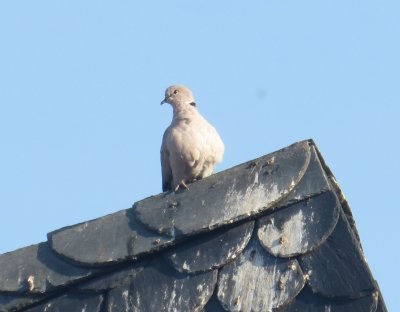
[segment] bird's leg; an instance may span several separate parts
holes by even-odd
[[[177,192],[181,187],[187,190],[189,190],[189,189],[184,180],[182,180],[175,188],[175,192]]]

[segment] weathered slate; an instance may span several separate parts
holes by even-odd
[[[143,270],[146,265],[147,265],[148,261],[135,261],[135,262],[123,267],[120,267],[112,272],[100,275],[100,276],[95,278],[78,286],[79,291],[84,291],[100,293],[117,287],[120,285],[125,283],[129,280],[139,272]]]
[[[214,293],[210,300],[207,303],[204,307],[203,311],[201,312],[226,312],[226,311],[221,305],[218,299],[216,294]]]
[[[92,265],[101,265],[119,262],[124,260],[133,258],[141,254],[159,250],[161,246],[169,244],[173,239],[150,232],[137,223],[134,218],[127,216],[127,210],[123,210],[116,213],[101,218],[65,228],[59,230],[48,234],[48,238],[52,248],[58,253],[64,257],[81,264]]]
[[[6,294],[2,293],[4,294],[0,294],[0,312],[6,312],[15,311],[23,308],[33,304],[41,300],[43,300],[44,296],[36,295],[29,295],[31,296],[24,295]]]
[[[388,312],[388,311],[384,302],[384,300],[380,292],[378,294],[378,300],[376,312]]]
[[[190,190],[174,193],[175,192],[166,193],[137,202],[134,206],[134,212],[139,221],[154,231],[174,237],[182,235],[190,235],[219,227],[240,220],[267,210],[279,201],[293,189],[304,175],[310,160],[310,147],[308,141],[304,141],[274,153],[214,175],[190,185]]]
[[[358,243],[354,236],[350,227],[342,210],[341,211],[336,227],[331,235],[321,247],[299,258],[302,268],[309,276],[309,283],[312,288],[313,292],[321,294],[328,297],[336,297],[359,298],[374,292],[376,288],[375,283],[370,272]]]
[[[235,227],[226,229],[217,229],[216,231],[204,234],[199,237],[195,237],[191,238],[186,242],[177,246],[164,254],[172,263],[177,270],[181,272],[192,273],[203,272],[220,267],[238,256],[246,246],[250,239],[254,228],[254,220]]]
[[[189,185],[190,191],[169,192],[137,202],[133,207],[101,218],[48,233],[49,242],[21,249],[0,256],[0,312],[39,311],[119,312],[124,311],[200,311],[204,312],[245,311],[279,312],[308,311],[317,312],[372,311],[387,312],[378,288],[365,262],[361,248],[349,223],[350,209],[331,172],[311,141],[304,141],[272,154],[268,155]]]
[[[103,301],[103,295],[75,294],[70,293],[53,299],[35,307],[26,310],[26,312],[64,312],[68,311],[75,312],[73,311],[86,312],[101,312],[101,305]]]
[[[338,299],[334,300],[321,296],[312,293],[309,287],[305,287],[302,291],[293,301],[290,305],[281,309],[277,310],[277,312],[322,312],[326,311],[333,312],[373,312],[377,311],[377,301],[374,295],[370,295],[363,297],[359,299]]]
[[[283,200],[283,204],[286,205],[292,204],[315,195],[320,194],[324,192],[332,189],[329,182],[328,178],[323,168],[314,146],[315,145],[310,146],[311,151],[311,155],[310,162],[305,173],[303,177],[290,194]],[[283,205],[280,202],[279,206]]]
[[[262,312],[267,311],[271,311],[292,301],[295,296],[300,292],[304,285],[303,273],[296,259],[291,260],[278,258],[272,256],[265,251],[255,237],[250,242],[242,254],[234,261],[224,266],[219,273],[218,284],[218,298],[222,306],[229,311],[258,311]]]
[[[65,262],[55,255],[49,247],[47,243],[42,243],[17,250],[13,252],[0,255],[0,290],[7,292],[16,292],[23,293],[27,292],[34,293],[44,293],[52,290],[61,285],[67,285],[72,282],[89,276],[95,272],[95,269],[76,267]]]
[[[270,215],[258,219],[258,236],[262,245],[267,251],[276,256],[285,257],[291,257],[311,251],[324,243],[327,238],[333,231],[339,218],[340,205],[336,196],[333,192],[329,191],[282,209]]]
[[[161,259],[156,259],[142,271],[137,274],[127,283],[110,291],[107,298],[108,306],[108,312],[123,311],[149,312],[190,311],[201,311],[213,293],[217,278],[217,271],[212,271],[195,275],[189,275],[180,273],[174,270]]]

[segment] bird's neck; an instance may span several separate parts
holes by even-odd
[[[176,120],[184,119],[188,117],[188,116],[192,116],[194,114],[198,114],[196,107],[186,104],[184,105],[174,105],[173,108],[173,119]]]

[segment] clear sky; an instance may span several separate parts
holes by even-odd
[[[168,105],[160,106],[166,86],[177,83],[185,84],[193,90],[200,110],[218,129],[226,145],[225,158],[218,171],[271,152],[302,139],[313,138],[339,182],[352,208],[368,262],[380,286],[390,311],[400,311],[400,300],[398,296],[400,216],[397,194],[399,185],[400,81],[400,1],[380,1],[273,1],[269,0],[247,1],[38,1],[2,1],[0,5],[0,212],[0,253],[46,240],[46,232],[105,215],[129,207],[136,201],[159,193],[161,189],[159,150],[163,132],[170,122],[172,111]]]

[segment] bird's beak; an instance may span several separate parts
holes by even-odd
[[[163,103],[167,103],[167,99],[165,99],[161,101],[160,105],[165,104]]]

